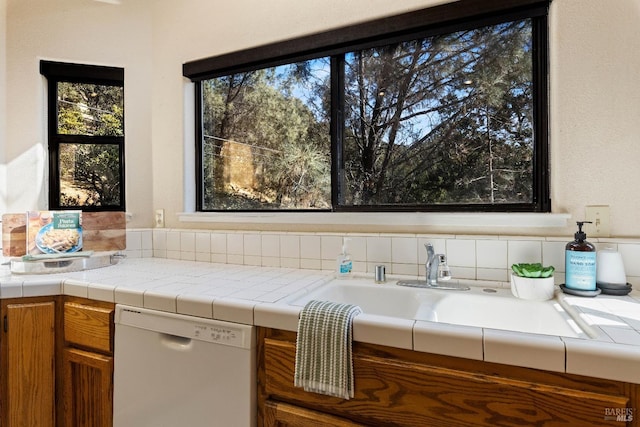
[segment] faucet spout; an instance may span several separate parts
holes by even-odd
[[[398,285],[402,286],[406,286],[454,290],[466,290],[470,289],[468,286],[457,284],[442,283],[451,279],[451,273],[447,263],[446,255],[436,253],[432,244],[427,242],[425,246],[427,253],[427,260],[425,264],[425,280],[403,280],[398,282]]]
[[[436,254],[434,249],[431,243],[426,243],[425,247],[427,251],[427,261],[425,265],[426,275],[426,281],[429,286],[438,286],[439,281],[451,280],[451,273],[447,264],[446,255],[442,254]]]
[[[426,243],[425,246],[427,253],[427,260],[425,266],[425,278],[428,285],[432,285],[437,283],[437,258],[432,243]]]

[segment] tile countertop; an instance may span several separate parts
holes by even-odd
[[[281,302],[293,294],[303,294],[333,279],[332,272],[184,261],[156,258],[126,259],[118,265],[80,272],[44,275],[12,275],[7,265],[0,267],[0,299],[63,294],[206,318],[296,331],[300,308]],[[630,295],[622,297],[600,296],[592,299],[560,295],[584,322],[597,332],[597,338],[584,339],[535,334],[362,314],[355,318],[353,326],[353,340],[439,354],[538,369],[604,378],[640,384],[640,291],[634,290]]]

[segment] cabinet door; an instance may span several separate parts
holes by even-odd
[[[6,379],[6,395],[4,396],[3,419],[7,419],[7,425],[13,427],[47,427],[55,425],[55,301],[41,303],[7,304],[4,314],[4,334],[3,351],[7,356],[3,368]]]
[[[63,397],[64,427],[112,427],[113,365],[113,357],[103,355],[72,348],[65,348],[63,354]]]
[[[261,337],[271,332],[273,337],[261,338],[258,350],[260,370],[258,374],[261,389],[259,398],[261,402],[286,402],[294,408],[304,407],[336,417],[352,419],[369,425],[420,426],[443,426],[554,425],[603,427],[606,423],[605,416],[618,408],[631,410],[637,405],[640,389],[637,385],[593,378],[589,378],[428,354],[359,343],[355,343],[353,361],[355,384],[355,397],[348,400],[306,392],[294,385],[296,338],[291,332],[260,330]],[[269,415],[278,422],[264,425],[287,426],[305,425],[291,421],[299,419],[300,411],[286,411],[278,406],[270,408],[261,409],[264,419]],[[640,426],[638,419],[635,415],[628,425]]]
[[[364,426],[361,424],[354,423],[348,420],[308,409],[280,402],[267,401],[265,405],[264,418],[264,423],[263,427],[353,427]]]

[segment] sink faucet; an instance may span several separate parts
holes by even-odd
[[[399,285],[404,286],[450,290],[469,290],[470,286],[461,285],[457,283],[444,283],[451,279],[451,271],[447,264],[446,257],[444,254],[437,254],[434,249],[432,243],[426,243],[425,247],[427,251],[427,260],[425,264],[426,273],[425,280],[401,280],[396,283]]]
[[[425,246],[427,253],[427,260],[425,265],[426,275],[426,282],[429,287],[439,287],[439,281],[446,281],[451,279],[451,273],[446,261],[446,256],[443,254],[436,254],[432,244],[428,242]]]

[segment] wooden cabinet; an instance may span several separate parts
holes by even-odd
[[[62,408],[58,417],[59,425],[66,427],[110,427],[112,423],[113,391],[113,337],[114,325],[113,321],[114,309],[113,304],[94,301],[73,299],[66,296],[63,309],[64,344],[62,350],[62,376],[59,388]]]
[[[264,426],[275,427],[357,427],[365,425],[352,422],[339,417],[300,407],[280,402],[266,401],[264,411]]]
[[[114,304],[69,297],[53,296],[2,300],[0,307],[2,330],[0,337],[0,426],[21,427],[112,427],[113,376],[113,322]]]
[[[0,344],[0,391],[0,421],[3,426],[20,427],[44,427],[55,426],[55,339],[56,303],[54,299],[36,299],[24,300],[3,300],[0,309],[3,323]]]
[[[348,400],[306,392],[293,386],[296,333],[263,328],[258,329],[258,382],[259,426],[310,426],[314,425],[347,426],[361,425],[374,426],[448,426],[545,425],[589,426],[626,425],[620,422],[606,419],[613,411],[637,407],[640,397],[640,385],[530,369],[359,343],[354,343],[354,355],[355,397]],[[627,426],[640,426],[638,418],[634,412],[634,419],[628,422]]]

